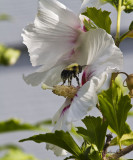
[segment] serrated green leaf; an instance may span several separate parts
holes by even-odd
[[[122,145],[128,146],[132,144],[133,144],[133,132],[132,132],[128,134],[124,134],[121,138],[120,140]],[[117,137],[115,137],[111,142],[110,146],[111,144],[112,146],[115,145],[119,145],[119,143]]]
[[[1,158],[0,159],[1,160],[38,160],[38,159],[31,155],[25,153],[20,150],[11,150]]]
[[[103,122],[103,120],[99,117],[95,118],[97,117],[92,117],[88,116],[90,117],[86,117],[82,120],[85,125],[87,129],[85,129],[81,127],[79,127],[77,133],[81,135],[84,139],[85,140],[92,144],[95,144],[100,152],[103,148],[105,140],[106,133],[107,127],[107,122]]]
[[[82,14],[86,16],[94,22],[96,26],[98,26],[100,28],[105,29],[107,33],[110,33],[111,24],[111,20],[109,16],[110,14],[110,12],[106,11],[102,11],[100,8],[99,10],[93,7],[94,8],[87,8],[87,11],[83,13]]]
[[[121,88],[114,82],[112,83],[112,87],[106,91],[101,92],[98,97],[99,98],[99,102],[100,106],[99,107],[103,115],[107,120],[110,126],[115,132],[118,136],[120,139],[124,133],[128,131],[129,134],[129,131],[126,124],[127,115],[132,106],[131,104],[131,100],[129,96],[128,95],[124,96],[123,95]]]
[[[68,151],[70,153],[78,158],[78,157],[82,156],[82,154],[81,150],[74,140],[73,139],[71,135],[67,132],[61,131],[55,131],[55,133],[49,133],[37,135],[24,139],[20,140],[20,142],[28,141],[30,140],[35,142],[38,143],[46,142],[47,143],[53,144]]]
[[[15,131],[30,130],[37,130],[48,131],[48,129],[40,128],[42,127],[37,127],[37,126],[26,123],[22,123],[20,120],[16,119],[11,119],[9,120],[0,122],[0,133],[11,132]]]
[[[130,127],[126,122],[125,125],[123,133],[124,134],[132,132],[131,128]],[[109,129],[111,133],[113,133],[117,135],[117,134],[109,125],[108,128]]]

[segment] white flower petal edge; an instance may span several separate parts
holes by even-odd
[[[66,65],[69,61],[69,64],[72,63],[70,59],[73,54],[74,54],[74,50],[76,42],[81,32],[80,20],[78,16],[76,16],[73,12],[68,9],[62,4],[59,2],[55,0],[39,0],[39,4],[38,13],[33,24],[28,25],[23,31],[22,35],[23,39],[23,42],[27,47],[30,54],[30,59],[33,66],[38,66],[42,65],[43,70],[39,71],[35,71],[38,72],[42,72],[42,76],[41,73],[38,74],[36,72],[34,75],[24,77],[24,80],[29,84],[34,85],[32,86],[37,85],[43,81],[34,82],[31,78],[34,76],[35,79],[39,79],[38,75],[40,76],[40,79],[45,79],[46,74],[43,74],[44,72],[49,70],[58,65],[61,65],[63,60]]]
[[[101,73],[107,70],[108,67],[113,68],[117,68],[118,70],[122,69],[123,63],[123,55],[121,51],[115,44],[113,39],[111,35],[108,34],[105,30],[101,29],[94,29],[96,30],[91,30],[85,33],[82,33],[80,36],[79,41],[81,42],[82,40],[80,39],[84,39],[84,43],[80,46],[83,46],[79,48],[78,47],[76,52],[83,53],[81,52],[85,52],[84,55],[85,57],[83,58],[87,59],[87,62],[86,62],[88,66],[85,70],[84,75],[86,80],[85,82],[89,80],[93,75],[96,76],[100,76]],[[74,58],[78,60],[78,56]]]
[[[98,8],[102,5],[106,3],[106,2],[103,1],[105,0],[82,0],[82,4],[80,9],[80,13],[82,13],[87,10],[86,9],[88,6],[89,8],[92,7]]]
[[[52,150],[56,156],[63,156],[67,155],[67,151],[63,149],[52,144],[46,144],[46,149],[48,150]]]
[[[66,64],[61,64],[63,65],[55,66],[46,71],[43,71],[43,68],[41,68],[37,71],[27,76],[24,76],[23,74],[23,78],[27,84],[32,84],[32,86],[36,86],[41,83],[44,82],[46,82],[44,83],[50,86],[53,86],[59,83],[60,81],[61,83],[61,77],[60,75],[62,70],[65,68]],[[42,73],[41,71],[42,69]]]
[[[71,11],[64,6],[64,5],[59,2],[55,0],[40,0],[39,3],[38,13],[33,24],[28,25],[23,31],[23,34],[22,34],[24,42],[27,45],[31,60],[33,66],[41,65],[45,65],[45,67],[50,67],[54,65],[60,58],[62,55],[68,53],[73,48],[73,44],[76,39],[78,35],[76,29],[80,27],[80,21],[78,17]]]
[[[64,115],[65,116],[61,116],[65,110],[65,108],[68,108],[69,107],[71,103],[71,99],[66,99],[66,100],[65,102],[55,115],[53,119],[52,123],[56,125],[54,127],[52,131],[53,132],[55,132],[57,130],[62,130],[67,131],[69,126],[69,131],[71,128],[71,123],[67,123],[67,114],[68,116],[67,112],[68,114],[67,110]],[[67,155],[67,151],[63,149],[52,144],[48,144],[47,143],[46,148],[52,150],[56,156],[62,156]]]

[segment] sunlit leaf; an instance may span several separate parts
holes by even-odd
[[[40,121],[35,124],[35,125],[39,127],[40,126],[52,125],[52,120],[51,119],[47,119],[47,120]]]
[[[126,121],[129,110],[132,108],[131,101],[130,97],[128,95],[124,96],[123,95],[121,88],[115,83],[113,81],[112,86],[112,87],[106,91],[103,91],[103,92],[99,94],[99,102],[100,106],[99,106],[101,111],[103,115],[107,120],[110,126],[115,132],[118,136],[120,139],[124,133],[129,133],[129,129],[127,129]]]
[[[0,122],[0,133],[11,132],[15,131],[30,130],[38,130],[47,131],[49,130],[39,127],[37,127],[37,126],[26,123],[22,123],[20,120],[16,119],[11,119],[9,120]]]
[[[123,86],[123,80],[121,76],[119,74],[115,79],[115,83],[121,88],[123,95],[125,95],[129,92],[128,88]]]
[[[133,111],[129,111],[128,114],[128,116],[133,116]]]
[[[133,144],[133,132],[132,132],[128,134],[124,134],[121,138],[120,140],[122,145],[128,146],[132,144]],[[111,141],[111,145],[118,145],[119,143],[117,137],[115,138]]]
[[[32,155],[28,154],[27,154],[20,150],[10,150],[9,152],[5,154],[1,159],[0,157],[0,160],[39,160]]]
[[[99,10],[93,7],[94,8],[87,8],[86,12],[82,13],[82,14],[86,16],[94,22],[96,26],[98,26],[100,28],[105,29],[109,34],[110,32],[111,24],[111,20],[109,16],[110,14],[110,12],[106,11],[102,11],[100,8]]]
[[[132,132],[131,128],[130,127],[126,122],[125,125],[124,130],[125,128],[124,133],[128,133]],[[117,134],[109,125],[108,128],[109,129],[111,133]]]
[[[106,133],[107,127],[107,122],[103,122],[103,119],[99,118],[101,117],[94,118],[96,117],[89,117],[91,116],[87,117],[82,120],[85,125],[87,129],[81,128],[83,127],[78,127],[78,129],[77,133],[81,135],[84,139],[85,140],[92,144],[95,144],[100,152],[103,148],[105,140]]]
[[[7,144],[5,145],[1,145],[0,147],[0,151],[12,149],[15,150],[19,150],[17,149],[21,150],[23,149],[18,146],[13,144]]]

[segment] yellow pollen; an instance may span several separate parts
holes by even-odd
[[[78,88],[77,88],[73,86],[66,86],[62,85],[58,85],[53,87],[55,88],[52,90],[53,93],[59,96],[62,96],[66,98],[72,98],[76,95]]]

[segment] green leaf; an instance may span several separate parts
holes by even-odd
[[[90,29],[95,29],[98,28],[94,25],[95,24],[90,21],[87,21],[85,18],[84,21],[83,20],[85,28],[88,32]]]
[[[120,74],[115,78],[115,83],[120,87],[123,94],[123,95],[127,95],[129,91],[128,88],[123,86],[123,80]]]
[[[101,156],[98,154],[100,153],[95,151],[87,157],[91,160],[102,160]]]
[[[122,136],[120,140],[122,145],[127,146],[131,145],[132,143],[133,145],[133,132],[132,132],[128,134],[125,134]],[[112,140],[110,145],[118,145],[119,143],[117,137]]]
[[[124,40],[126,38],[133,38],[133,21],[132,21],[129,27],[129,31],[123,34],[120,38],[120,42]]]
[[[129,133],[129,129],[127,129],[126,121],[129,110],[132,108],[131,101],[130,97],[127,95],[123,96],[123,94],[121,89],[115,82],[112,83],[112,87],[106,91],[101,92],[98,97],[99,98],[99,102],[100,106],[99,107],[103,115],[107,120],[110,126],[115,132],[118,136],[119,138],[123,137],[121,136],[127,132],[128,133]]]
[[[11,16],[10,16],[6,14],[0,14],[0,21],[4,21],[11,20]]]
[[[132,31],[133,29],[133,21],[132,21],[129,27],[129,31]]]
[[[111,24],[111,20],[109,16],[110,14],[110,12],[106,11],[102,11],[100,8],[99,10],[93,7],[94,8],[87,8],[87,11],[83,13],[82,14],[86,16],[94,22],[97,27],[98,25],[98,27],[106,30],[106,32],[110,33]]]
[[[20,150],[11,150],[1,158],[0,159],[1,160],[38,160],[38,159],[31,155],[27,154]]]
[[[79,147],[73,139],[71,135],[67,132],[61,131],[55,131],[55,133],[49,133],[37,135],[24,139],[20,140],[20,142],[28,141],[31,140],[37,143],[41,143],[44,142],[48,143],[53,144],[66,150],[70,153],[77,157],[77,158],[81,156],[82,153],[80,148]]]
[[[47,130],[43,128],[35,126],[36,125],[32,125],[27,123],[21,123],[21,121],[17,119],[11,119],[9,120],[0,122],[0,133],[10,132],[14,131],[29,130],[37,130],[48,131],[48,128]]]
[[[44,120],[36,123],[35,126],[42,127],[40,126],[52,125],[52,120],[50,119],[46,119],[48,120]]]
[[[7,144],[5,145],[0,146],[0,151],[12,149],[13,150],[21,150],[23,149],[18,146],[13,144]]]
[[[92,144],[95,144],[100,152],[103,148],[105,140],[106,133],[107,127],[107,122],[103,122],[103,121],[100,117],[94,118],[96,117],[92,117],[88,116],[90,117],[84,117],[86,118],[82,120],[85,125],[87,129],[85,129],[81,127],[79,127],[77,133],[81,135],[84,139],[85,140]]]
[[[126,122],[125,125],[123,134],[124,134],[132,132],[131,128],[130,127]],[[108,128],[109,129],[111,133],[117,134],[109,125]]]
[[[128,116],[133,116],[133,111],[129,111],[128,114]]]

